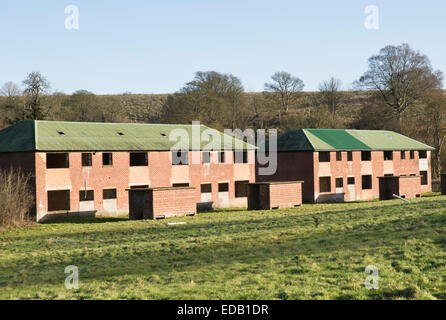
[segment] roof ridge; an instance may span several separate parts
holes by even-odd
[[[191,126],[194,124],[174,124],[154,123],[142,123],[122,122],[92,122],[72,121],[65,121],[45,120],[22,120],[25,121],[32,121],[36,123],[42,122],[43,123],[66,123],[81,124],[85,124],[116,125],[153,125],[172,126]],[[203,126],[208,127],[205,125],[200,123],[200,126]]]

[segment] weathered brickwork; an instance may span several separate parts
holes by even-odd
[[[303,201],[312,203],[317,202],[346,201],[367,200],[379,198],[379,186],[378,177],[392,174],[396,176],[405,175],[414,175],[419,176],[421,171],[427,171],[427,184],[421,186],[421,193],[431,191],[431,152],[427,151],[427,158],[419,160],[419,151],[413,151],[413,160],[409,151],[405,151],[405,159],[401,159],[401,151],[392,151],[393,160],[384,160],[384,151],[371,151],[371,161],[365,161],[361,160],[361,151],[352,151],[352,161],[347,160],[347,151],[341,151],[341,160],[337,160],[336,152],[330,152],[330,159],[327,163],[319,161],[319,152],[300,151],[295,152],[277,152],[277,172],[271,176],[257,176],[257,181],[293,181],[300,180],[304,181],[303,190]],[[363,185],[363,176],[371,176],[371,186]],[[326,183],[329,179],[328,189],[321,188],[320,181]],[[338,179],[338,188],[335,180]]]
[[[405,177],[400,177],[399,182],[399,196],[401,196],[405,198],[410,199],[418,197],[421,195],[421,190],[420,177],[418,176],[409,176]]]
[[[155,152],[148,152],[148,166],[130,166],[130,152],[112,152],[113,162],[111,166],[103,166],[103,152],[92,152],[92,166],[82,166],[82,152],[69,152],[69,168],[47,169],[47,154],[43,152],[9,153],[0,154],[0,168],[9,168],[11,163],[18,167],[26,169],[35,175],[37,220],[45,219],[47,214],[72,215],[125,215],[129,212],[128,195],[126,189],[137,186],[147,186],[151,188],[170,187],[175,184],[188,184],[195,187],[194,192],[197,203],[201,201],[200,184],[212,184],[212,190],[207,199],[212,207],[238,207],[247,205],[247,197],[235,197],[235,181],[242,181],[255,182],[255,176],[254,151],[248,151],[248,163],[234,163],[233,150],[226,150],[225,163],[218,163],[218,151],[211,152],[211,163],[202,163],[202,151],[189,151],[189,165],[172,165],[171,151]],[[60,212],[48,212],[48,191],[69,190],[69,210],[59,210]],[[116,198],[103,199],[103,189],[116,189]],[[94,191],[94,200],[80,199],[80,191]],[[218,183],[228,183],[229,189],[225,192],[219,192]],[[198,153],[199,164],[192,164],[193,153]]]
[[[274,182],[252,183],[248,185],[248,210],[267,210],[279,208],[289,208],[302,205],[302,182],[294,181],[296,182]]]
[[[152,194],[152,210],[154,218],[163,217],[183,216],[188,215],[194,215],[196,212],[196,206],[197,200],[196,193],[194,189],[182,188],[177,189],[155,189],[150,191]]]
[[[421,181],[420,176],[390,176],[385,177],[379,177],[379,186],[380,200],[388,200],[395,199],[395,196],[399,196],[403,198],[410,199],[422,196],[421,195]]]

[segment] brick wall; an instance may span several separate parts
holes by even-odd
[[[407,175],[419,175],[420,171],[420,161],[417,150],[414,153],[414,159],[410,159],[410,151],[405,151],[406,158],[402,160],[400,151],[392,151],[393,160],[384,160],[384,155],[383,151],[371,151],[371,161],[361,161],[361,151],[353,151],[353,161],[347,161],[347,152],[342,152],[342,161],[336,161],[336,152],[330,152],[330,163],[325,163],[319,162],[319,152],[314,152],[315,176],[315,202],[323,202],[329,200],[339,200],[339,194],[343,194],[344,201],[363,200],[367,200],[379,198],[379,186],[378,177],[388,174],[393,174],[394,176]],[[330,176],[332,190],[328,193],[321,193],[319,186],[319,177]],[[428,185],[421,187],[422,192],[427,192],[431,190],[431,178],[430,153],[429,151],[425,160],[429,178]],[[372,189],[362,189],[362,175],[372,175]],[[336,178],[343,178],[343,188],[336,188]],[[355,179],[355,185],[347,185],[348,176]]]
[[[260,183],[252,183],[248,185],[248,210],[268,210],[276,208],[288,208],[298,206],[302,204],[302,182],[264,182]]]
[[[269,185],[270,193],[270,206],[273,208],[277,207],[280,208],[287,208],[296,206],[302,204],[302,182],[296,182],[294,183],[279,183],[273,184],[275,183]]]
[[[276,153],[271,153],[270,156],[277,156],[277,171],[272,175],[259,175],[259,168],[263,167],[256,162],[256,182],[283,181],[304,181],[303,188],[303,202],[314,202],[314,177],[313,152],[278,152]]]
[[[336,152],[330,152],[330,162],[319,162],[319,152],[277,152],[277,159],[278,167],[275,174],[271,176],[257,176],[257,181],[291,181],[300,180],[304,181],[303,188],[303,202],[347,201],[379,199],[379,186],[378,177],[388,174],[398,175],[420,175],[420,171],[424,170],[428,171],[428,184],[420,186],[422,193],[431,191],[431,152],[427,151],[427,159],[419,159],[418,151],[414,151],[414,159],[410,159],[410,151],[405,151],[406,158],[402,160],[400,151],[393,151],[393,160],[384,160],[384,151],[371,151],[371,161],[361,161],[361,151],[352,151],[352,161],[347,161],[347,151],[341,151],[342,161],[336,161]],[[329,177],[331,188],[329,192],[320,192],[320,177]],[[372,175],[372,189],[366,189],[362,188],[362,175]],[[342,179],[342,187],[336,187],[336,178]],[[348,184],[348,178],[354,178],[354,184]]]
[[[196,202],[200,202],[201,195],[200,188],[201,183],[212,183],[212,193],[210,200],[213,207],[223,207],[246,206],[247,202],[246,198],[236,198],[234,182],[245,180],[254,182],[255,178],[254,151],[248,151],[248,164],[233,164],[233,151],[226,151],[226,163],[218,163],[218,152],[211,152],[211,164],[200,164],[192,164],[192,152],[189,152],[189,165],[171,165],[171,151],[168,152],[148,152],[149,165],[141,167],[130,167],[129,158],[129,152],[113,152],[113,166],[102,166],[102,152],[92,153],[92,167],[82,167],[81,152],[69,152],[69,168],[57,169],[46,169],[46,152],[37,152],[35,157],[36,179],[36,195],[38,220],[47,214],[48,208],[47,192],[54,190],[70,190],[70,215],[78,215],[82,213],[97,215],[121,215],[129,213],[128,194],[125,190],[133,186],[147,185],[152,188],[169,187],[176,183],[186,183],[195,187],[194,191]],[[78,192],[82,190],[94,190],[94,201],[80,201]],[[103,199],[103,189],[116,189],[117,199]],[[222,193],[217,192],[219,182],[226,182],[230,185],[228,192]],[[201,152],[193,151],[198,153],[201,160]]]
[[[420,177],[418,176],[407,176],[405,177],[400,177],[399,180],[399,195],[404,197],[408,199],[419,197],[421,194],[421,190]]]
[[[179,216],[192,215],[196,214],[196,202],[197,204],[196,190],[192,188],[168,188],[166,189],[155,189],[150,191],[152,194],[152,203],[153,205],[152,210],[154,218],[159,217],[168,217]]]

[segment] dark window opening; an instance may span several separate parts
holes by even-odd
[[[229,184],[227,183],[219,183],[218,186],[218,192],[228,192],[229,190]]]
[[[336,154],[336,161],[342,161],[342,152],[341,151],[337,151]]]
[[[124,134],[125,133],[119,132],[117,132],[118,135],[123,136]]]
[[[401,151],[401,160],[405,160],[406,156],[406,152],[405,151]]]
[[[319,188],[321,193],[326,192],[331,192],[331,177],[320,177],[319,180]]]
[[[249,181],[235,181],[235,197],[247,197],[247,183],[249,183]]]
[[[347,161],[353,161],[353,152],[352,151],[348,151],[347,154]]]
[[[362,178],[362,188],[363,190],[367,190],[372,189],[372,175],[363,175]]]
[[[174,183],[173,182],[172,187],[189,187],[189,183]]]
[[[423,150],[424,151],[419,151],[419,159],[427,159],[427,151]]]
[[[81,190],[79,193],[79,200],[82,201],[93,201],[94,199],[94,190]]]
[[[113,164],[113,154],[111,153],[103,153],[102,156],[103,162],[103,166],[112,166]]]
[[[92,165],[92,153],[82,153],[82,166],[85,167],[91,167]]]
[[[426,171],[420,171],[421,183],[421,185],[428,185],[428,172]]]
[[[353,177],[348,177],[347,180],[347,184],[350,185],[354,185],[355,183],[355,178]]]
[[[343,186],[343,178],[336,178],[336,188],[342,188]]]
[[[111,199],[115,199],[117,198],[117,194],[116,189],[104,189],[103,192],[103,198],[104,200]]]
[[[210,184],[201,184],[201,193],[211,193],[212,191],[212,185]]]
[[[210,152],[208,151],[204,151],[206,152],[202,152],[202,163],[210,163]]]
[[[319,162],[330,162],[330,152],[319,152]]]
[[[47,192],[48,204],[48,211],[69,211],[70,209],[70,190],[60,190],[56,191],[49,191]]]
[[[389,160],[393,160],[393,152],[391,151],[384,151],[384,160],[388,161]]]
[[[415,153],[412,149],[410,152],[410,159],[414,159],[415,157]]]
[[[248,163],[248,155],[247,151],[234,151],[234,163]]]
[[[69,157],[68,153],[47,153],[46,156],[46,164],[48,169],[63,168],[69,168]]]
[[[137,153],[130,153],[130,166],[147,166],[148,164],[148,153],[146,152],[139,152]]]
[[[219,152],[219,163],[225,163],[226,161],[225,152],[223,151],[221,152]]]
[[[361,161],[371,161],[371,152],[369,151],[362,151],[361,154]]]
[[[172,151],[172,164],[175,165],[188,165],[189,163],[189,155],[188,151],[183,151],[179,150],[177,151]]]
[[[130,189],[145,189],[149,188],[149,185],[138,185],[134,186],[130,186]]]

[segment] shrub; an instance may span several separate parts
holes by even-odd
[[[0,170],[0,227],[19,226],[25,224],[29,221],[29,212],[33,205],[34,198],[30,182],[30,175],[26,174],[19,170],[16,171],[12,170],[6,171]]]

